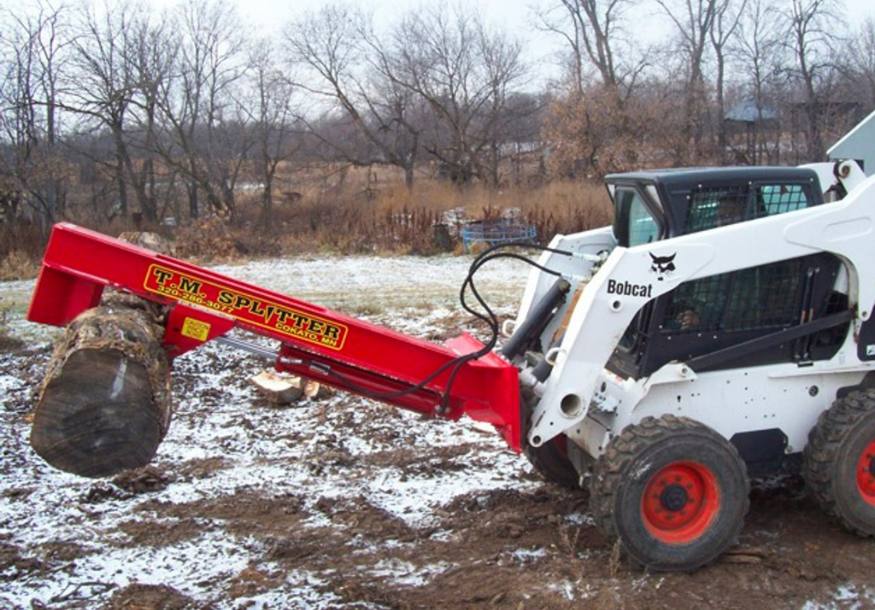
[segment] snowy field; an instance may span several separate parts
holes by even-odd
[[[51,469],[29,449],[29,414],[53,330],[28,324],[22,317],[34,282],[11,282],[0,286],[11,332],[28,344],[0,355],[0,608],[414,608],[445,607],[576,608],[702,608],[706,607],[875,608],[873,546],[837,530],[793,491],[769,490],[756,497],[742,544],[752,550],[743,561],[726,560],[694,575],[647,575],[615,558],[614,550],[591,525],[583,493],[566,492],[537,479],[525,459],[508,451],[493,432],[466,420],[456,423],[431,420],[341,393],[288,408],[273,408],[259,398],[247,380],[268,364],[212,343],[175,361],[176,414],[152,466],[107,480],[86,480]],[[223,273],[429,339],[439,339],[472,329],[456,304],[470,258],[313,257],[216,267]],[[479,285],[501,315],[513,315],[528,271],[517,263],[497,262],[483,270]]]
[[[274,409],[262,404],[246,380],[268,364],[215,344],[176,360],[177,393],[188,397],[179,401],[171,429],[156,458],[158,489],[147,493],[150,504],[189,505],[241,492],[304,498],[294,509],[310,514],[298,527],[321,528],[331,524],[313,505],[355,497],[416,529],[433,525],[436,510],[462,495],[481,490],[533,486],[518,477],[528,464],[505,449],[498,439],[467,421],[460,424],[432,421],[341,394],[298,408]],[[30,352],[39,355],[30,370],[14,370],[29,359],[6,354],[0,384],[5,391],[2,436],[4,464],[0,492],[0,541],[23,549],[72,544],[76,557],[55,571],[24,574],[0,584],[0,606],[22,607],[80,600],[94,601],[133,582],[171,586],[186,596],[222,607],[235,607],[248,600],[253,608],[294,598],[301,607],[330,607],[337,599],[313,587],[323,581],[320,574],[297,570],[265,594],[223,601],[224,581],[257,561],[264,551],[257,539],[206,529],[205,534],[171,544],[149,541],[146,546],[130,546],[123,525],[133,518],[173,526],[175,519],[142,507],[143,494],[56,471],[32,454],[27,443],[29,424],[18,416],[29,407],[31,382],[38,378],[52,330],[27,323],[22,316],[33,282],[7,282],[2,298],[14,307],[8,323],[14,335],[35,342]],[[214,268],[219,272],[421,336],[445,331],[445,320],[455,314],[458,290],[471,259],[359,257],[262,261]],[[354,467],[308,469],[307,458],[329,447],[354,462],[396,446],[395,428],[403,429],[404,446],[410,449],[468,446],[477,448],[482,466],[410,477],[397,468],[386,467],[371,477]],[[484,292],[506,312],[524,283],[525,270],[514,264],[497,264],[481,273]],[[448,565],[415,568],[408,563],[387,561],[377,567],[374,576],[415,583]],[[204,477],[179,477],[175,472],[216,459],[222,464]],[[388,442],[380,439],[381,427],[386,427]]]

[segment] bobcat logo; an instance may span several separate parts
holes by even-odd
[[[657,274],[657,280],[662,282],[665,277],[670,275],[676,268],[673,261],[676,255],[676,253],[669,256],[664,256],[662,257],[656,256],[652,253],[649,253],[652,260],[650,271]]]

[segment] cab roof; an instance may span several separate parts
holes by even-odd
[[[730,166],[728,167],[691,167],[658,169],[609,174],[605,178],[605,183],[644,182],[670,187],[678,185],[703,182],[707,183],[749,181],[772,181],[776,180],[793,182],[818,181],[816,172],[807,168],[776,166]]]

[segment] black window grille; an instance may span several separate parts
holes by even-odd
[[[749,190],[746,184],[729,187],[702,187],[691,192],[687,215],[686,232],[691,233],[733,224],[749,218],[756,218],[774,215],[809,207],[811,202],[802,184],[762,184],[754,187],[754,207],[748,214],[748,198]]]
[[[770,184],[768,185],[757,185],[756,190],[756,196],[755,217],[761,217],[774,215],[809,207],[810,202],[802,185],[798,184]]]
[[[691,233],[728,225],[739,222],[745,219],[748,199],[748,189],[746,185],[727,187],[704,187],[693,191],[690,195],[690,201],[687,214],[686,232]]]
[[[802,277],[801,258],[722,274],[687,282],[681,285],[672,293],[660,328],[664,332],[688,331],[693,332],[738,331],[765,329],[793,325],[799,322],[801,301]]]

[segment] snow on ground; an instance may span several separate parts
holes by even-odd
[[[223,265],[212,268],[218,272],[295,296],[302,296],[316,303],[340,309],[347,303],[353,308],[376,301],[396,309],[411,305],[433,308],[437,306],[456,308],[458,291],[473,258],[448,256],[428,257],[390,257],[362,256],[358,257],[314,257],[259,261],[238,265]],[[488,264],[478,276],[487,295],[516,290],[524,285],[527,267],[520,263],[496,261]]]
[[[825,602],[808,601],[803,605],[802,610],[862,610],[875,607],[875,591],[867,586],[861,586],[851,583],[846,583],[838,587],[831,596],[829,600]]]
[[[248,600],[253,607],[277,607],[290,598],[301,608],[324,608],[336,601],[332,593],[319,588],[321,575],[303,572],[292,573],[266,593],[240,598],[233,604],[222,596],[228,578],[261,559],[264,550],[259,540],[214,529],[196,537],[162,544],[130,544],[127,523],[153,521],[173,525],[174,520],[153,507],[190,504],[251,491],[276,498],[288,494],[304,498],[304,510],[312,515],[300,527],[325,527],[327,520],[318,506],[356,496],[413,528],[435,524],[435,512],[459,496],[480,490],[524,488],[534,484],[518,478],[528,467],[524,460],[508,451],[498,438],[467,422],[430,421],[409,413],[384,414],[385,406],[338,394],[310,408],[274,409],[261,405],[244,379],[268,364],[213,343],[176,360],[177,377],[189,380],[184,388],[176,387],[177,413],[155,461],[172,479],[164,488],[147,494],[118,494],[106,484],[55,471],[33,454],[28,445],[29,427],[20,415],[29,405],[29,385],[39,370],[16,370],[16,356],[4,356],[2,430],[4,473],[0,483],[0,542],[27,549],[47,549],[60,542],[75,547],[75,560],[59,563],[58,571],[39,570],[14,579],[0,579],[0,606],[17,608],[82,599],[104,599],[113,589],[133,582],[169,585],[197,600],[228,608]],[[353,312],[364,311],[369,318],[422,337],[441,328],[441,321],[453,315],[457,290],[466,273],[470,258],[295,258],[217,267],[222,273],[321,304]],[[415,451],[420,447],[476,447],[477,461],[461,455],[459,468],[425,470],[415,477],[391,464],[364,472],[355,466],[309,469],[307,459],[328,447],[357,462],[394,448],[397,427],[404,429],[400,439]],[[482,271],[483,292],[511,313],[510,298],[519,298],[526,271],[515,264],[499,263]],[[373,577],[387,577],[401,584],[419,584],[450,567],[446,563],[417,568],[408,562],[385,559],[373,569]],[[8,321],[13,333],[30,341],[44,341],[48,332],[23,320],[24,306],[13,307]],[[220,460],[216,472],[204,477],[171,477],[184,465],[211,459]],[[34,282],[15,282],[0,286],[0,295],[8,302],[21,304]],[[538,550],[526,550],[518,558],[522,560]]]
[[[615,565],[614,548],[598,533],[580,495],[537,481],[525,459],[510,452],[493,432],[470,421],[431,420],[356,397],[338,394],[302,406],[276,409],[259,398],[246,379],[270,363],[212,343],[175,361],[174,393],[178,403],[172,425],[144,479],[89,480],[56,471],[33,454],[28,442],[31,396],[48,359],[48,339],[58,331],[26,323],[24,316],[33,281],[0,284],[0,302],[13,333],[27,342],[29,349],[0,353],[0,608],[161,608],[170,607],[249,608],[526,607],[733,608],[751,606],[819,610],[875,607],[872,544],[842,532],[813,506],[777,481],[758,487],[741,543],[755,552],[742,564],[729,558],[693,574],[650,575],[629,564]],[[462,329],[478,332],[455,304],[470,258],[298,257],[218,267],[223,273],[421,337],[444,337]],[[513,315],[528,270],[518,264],[499,262],[483,269],[479,287],[502,315]]]
[[[373,256],[341,257],[337,256],[317,257],[309,256],[262,260],[245,263],[210,267],[217,272],[345,313],[398,319],[400,331],[415,330],[417,321],[425,311],[432,320],[459,311],[458,290],[467,273],[472,257],[439,256],[435,257],[381,257]],[[488,263],[477,275],[478,287],[490,303],[507,312],[512,311],[521,297],[528,268],[522,263],[501,260]],[[52,337],[48,327],[26,323],[24,316],[36,280],[0,282],[0,307],[6,310],[7,324],[14,335],[34,341],[45,341]]]

